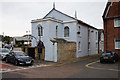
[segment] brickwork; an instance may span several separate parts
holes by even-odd
[[[57,62],[60,63],[70,60],[76,57],[76,43],[74,42],[68,42],[64,40],[57,40]]]
[[[103,17],[104,23],[104,51],[113,51],[117,53],[119,56],[120,54],[120,49],[115,49],[115,39],[120,39],[120,27],[114,27],[114,18],[108,19],[104,19]],[[108,13],[107,18],[113,17],[117,17],[120,16],[120,2],[114,2],[110,8]]]
[[[36,53],[32,53],[35,54],[35,59],[38,60],[39,59],[38,50],[39,47],[33,47],[32,48],[34,48],[35,52]],[[45,59],[45,48],[43,46],[42,50],[42,54],[40,54],[40,59],[43,60]],[[28,50],[30,47],[23,47],[22,50],[23,51],[28,54]]]

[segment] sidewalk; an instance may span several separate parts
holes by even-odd
[[[42,64],[54,66],[60,66],[65,64],[72,63],[79,61],[81,61],[93,58],[97,58],[98,57],[99,59],[100,54],[94,54],[96,55],[91,55],[78,58],[74,58],[70,60],[66,61],[62,63],[57,63],[49,61],[45,61],[41,60],[40,61],[36,60],[35,59],[34,64]]]

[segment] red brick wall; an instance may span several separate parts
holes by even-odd
[[[113,51],[119,54],[120,56],[120,49],[115,49],[115,41],[114,40],[118,38],[120,39],[120,27],[116,27],[118,28],[114,27],[114,19],[106,19],[108,20],[104,20],[104,51]],[[120,2],[118,3],[119,2],[114,2],[110,8],[108,13],[107,17],[111,17],[120,16]],[[107,45],[106,45],[106,34],[107,36]],[[106,50],[106,46],[107,46],[107,48]],[[106,33],[107,30],[107,34]]]
[[[119,12],[120,8],[119,9],[120,2],[114,2],[110,8],[108,13],[107,17],[112,17],[120,15],[119,13],[120,11]]]

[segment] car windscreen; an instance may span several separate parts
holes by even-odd
[[[15,54],[14,52],[15,56],[27,56],[27,54],[23,52],[15,52]]]
[[[108,55],[112,55],[112,53],[102,53],[102,56]]]
[[[0,49],[0,52],[5,53],[9,53],[11,51],[8,49]]]

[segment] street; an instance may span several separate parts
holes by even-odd
[[[98,58],[92,58],[94,59],[89,59],[81,61],[76,62],[58,66],[52,66],[50,65],[46,66],[42,65],[44,66],[39,66],[35,67],[33,64],[34,67],[29,67],[31,66],[26,67],[12,66],[10,67],[14,67],[15,70],[11,70],[11,71],[9,70],[8,72],[3,71],[2,76],[4,78],[119,78],[118,73],[120,70],[118,67],[120,62],[116,62],[115,64],[109,63],[102,63],[104,64],[99,63]]]

